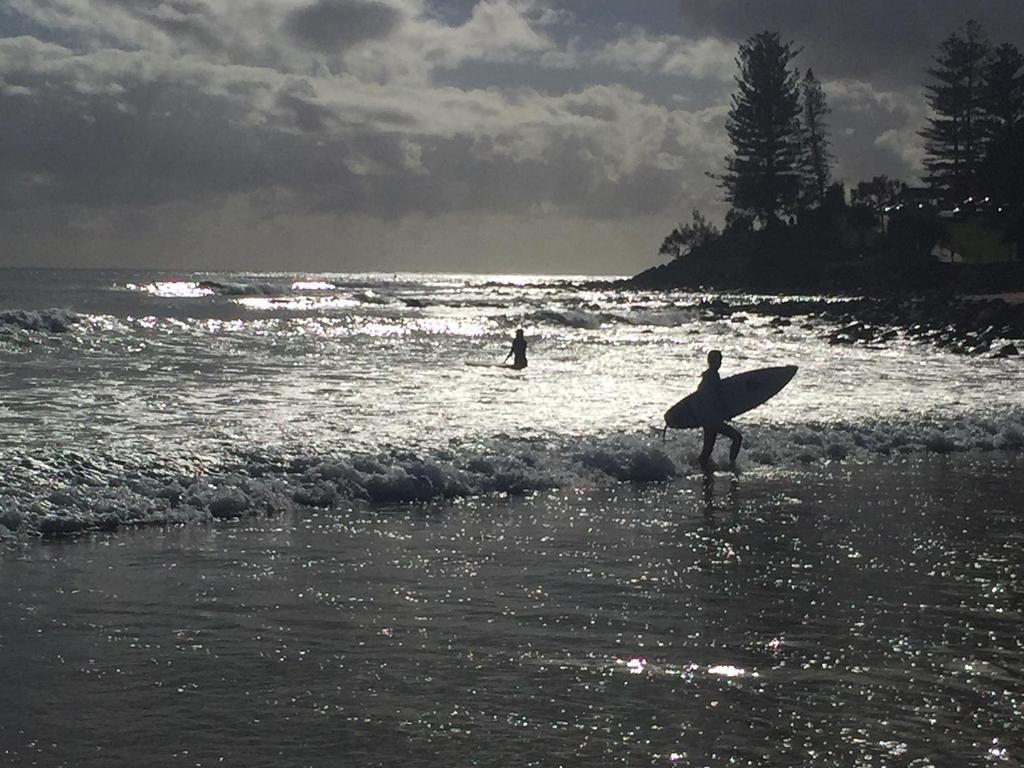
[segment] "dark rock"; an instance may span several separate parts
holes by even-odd
[[[298,489],[294,492],[292,497],[295,502],[304,506],[322,508],[328,508],[333,505],[338,495],[336,487],[328,483],[321,482],[311,486],[305,486]]]
[[[103,516],[98,519],[96,525],[97,528],[102,531],[112,532],[117,530],[121,524],[120,518],[115,514],[111,513]]]
[[[209,513],[216,518],[228,518],[241,516],[250,507],[250,500],[244,493],[237,489],[231,489],[218,493],[209,504]]]
[[[994,356],[997,358],[1004,358],[1018,356],[1020,353],[1016,345],[1012,343],[1008,343],[999,349]]]
[[[17,531],[21,524],[22,520],[22,516],[19,511],[12,509],[7,509],[0,511],[0,525],[12,531]]]
[[[59,491],[54,491],[48,495],[47,500],[56,505],[66,507],[71,507],[75,506],[75,499],[70,495],[65,492]]]
[[[176,484],[168,484],[156,492],[156,498],[166,499],[173,508],[180,503],[183,493],[183,489]]]
[[[87,529],[89,526],[85,520],[76,516],[60,515],[46,515],[39,520],[38,525],[39,532],[45,536],[59,536],[75,534]]]

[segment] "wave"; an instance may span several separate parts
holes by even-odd
[[[386,296],[379,295],[372,290],[359,291],[353,294],[352,298],[364,304],[381,306],[388,305],[393,303],[393,299]]]
[[[64,451],[46,455],[0,455],[3,465],[13,468],[0,495],[0,538],[33,535],[56,536],[150,524],[164,524],[277,514],[284,511],[312,507],[345,511],[355,504],[384,505],[438,503],[475,496],[521,495],[561,488],[584,488],[619,483],[667,483],[681,475],[698,472],[699,432],[692,430],[663,441],[652,432],[528,441],[501,436],[472,444],[472,448],[416,452],[388,448],[376,454],[331,455],[253,450],[226,455],[216,468],[189,461],[137,465]],[[761,466],[783,471],[815,465],[955,453],[1024,452],[1024,410],[1001,418],[977,417],[861,424],[741,425],[745,440],[740,464],[755,472]]]
[[[227,296],[279,296],[290,295],[292,291],[290,285],[285,285],[261,282],[251,283],[240,283],[205,280],[198,284],[199,288],[211,291],[217,294]]]
[[[525,319],[534,323],[589,330],[595,330],[607,325],[626,325],[638,327],[652,327],[673,328],[700,321],[720,321],[747,322],[747,313],[725,314],[713,311],[701,305],[678,306],[650,307],[645,306],[618,308],[597,308],[585,309],[569,308],[540,310],[527,315]]]
[[[337,292],[346,293],[353,288],[359,288],[351,292],[351,299],[362,304],[384,306],[395,303],[395,298],[377,293],[370,284],[351,282],[344,285],[319,281],[302,281],[283,284],[262,282],[242,283],[206,280],[198,283],[198,288],[218,295],[230,297],[253,297],[274,298],[317,293],[332,293]],[[400,301],[411,307],[425,307],[427,302],[413,298],[405,298]]]
[[[286,285],[269,283],[233,283],[210,281],[203,281],[198,284],[199,288],[213,292],[219,295],[245,297],[284,297],[315,292],[331,292],[340,288],[333,284],[315,282],[295,283]],[[392,298],[379,294],[368,287],[362,290],[355,291],[351,296],[354,300],[364,304],[375,305],[387,305],[395,302]],[[411,306],[416,306],[416,300],[410,298]]]
[[[564,309],[562,310],[541,310],[527,315],[525,319],[532,323],[554,325],[579,329],[594,330],[598,329],[612,316],[601,313],[592,313],[581,310]]]
[[[687,309],[635,309],[625,313],[615,312],[611,313],[610,317],[613,321],[635,326],[677,327],[694,321],[699,316],[694,308]]]
[[[0,310],[0,331],[4,328],[19,328],[23,330],[50,333],[65,333],[82,318],[79,315],[69,309],[53,308],[41,310]]]

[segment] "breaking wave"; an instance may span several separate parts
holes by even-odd
[[[279,296],[288,295],[292,292],[290,286],[263,282],[249,283],[223,282],[206,280],[199,283],[198,288],[211,291],[216,294],[227,296]]]
[[[561,311],[551,310],[542,310],[528,315],[527,319],[533,323],[540,324],[545,324],[580,329],[595,330],[600,328],[611,316],[603,313],[599,314],[586,312],[581,310],[566,309]]]
[[[62,333],[66,332],[81,319],[79,315],[68,309],[55,308],[42,310],[0,310],[0,331],[7,329],[19,329],[29,331],[52,333]]]
[[[624,325],[642,327],[654,327],[673,328],[698,320],[729,320],[732,316],[709,313],[696,306],[689,307],[667,307],[661,308],[635,307],[605,311],[592,311],[581,309],[542,310],[527,315],[526,319],[534,324],[588,330],[596,330],[606,325]],[[743,323],[747,319],[745,315],[736,315],[742,318]]]
[[[518,495],[562,488],[585,488],[617,483],[665,483],[694,472],[701,439],[697,431],[671,433],[665,443],[653,432],[528,442],[502,437],[472,444],[472,448],[411,452],[392,448],[376,454],[331,455],[279,452],[265,449],[233,453],[213,468],[193,459],[152,463],[122,461],[65,450],[27,455],[0,455],[0,461],[12,468],[0,490],[0,538],[37,535],[57,536],[151,524],[167,524],[273,514],[300,508],[334,509],[341,515],[355,504],[382,505],[440,503],[464,497]],[[1024,409],[1002,418],[961,417],[941,420],[854,424],[742,425],[745,442],[740,464],[755,473],[761,466],[783,471],[828,463],[946,454],[1024,451]]]

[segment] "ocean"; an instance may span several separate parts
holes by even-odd
[[[218,274],[0,269],[0,754],[9,765],[678,765],[1024,765],[1024,665],[1022,661],[1024,366],[1019,360],[954,354],[901,331],[883,345],[829,345],[834,321],[811,315],[781,320],[751,311],[711,313],[712,293],[628,291],[589,277],[416,274]],[[723,375],[766,366],[797,364],[797,377],[777,397],[734,421],[745,437],[738,472],[698,470],[699,433],[660,431],[664,410],[696,387],[709,349],[723,350]],[[521,371],[501,367],[517,327],[527,334],[529,367]],[[724,465],[728,441],[722,438],[714,458]]]

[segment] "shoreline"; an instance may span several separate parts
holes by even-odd
[[[25,514],[4,510],[0,517],[0,556],[34,542],[89,541],[129,531],[157,528],[197,527],[294,516],[331,514],[342,520],[354,515],[443,508],[456,509],[463,504],[500,506],[514,500],[578,495],[580,482],[559,485],[542,479],[507,487],[433,494],[411,493],[399,486],[383,487],[386,475],[366,475],[363,480],[372,495],[346,493],[336,472],[342,461],[325,461],[312,471],[266,479],[229,471],[195,479],[187,486],[171,477],[153,480],[148,507],[143,493],[126,506],[103,505],[100,498],[90,500],[91,508],[61,506],[70,500],[68,494],[54,494]],[[928,473],[938,465],[1021,468],[1024,457],[1018,442],[986,449],[956,447],[952,442],[933,439],[912,452],[899,447],[889,451],[856,454],[825,447],[815,456],[794,443],[795,461],[765,462],[763,446],[751,445],[741,457],[738,472],[720,466],[707,474],[694,465],[695,444],[668,454],[639,445],[633,453],[619,457],[619,465],[640,467],[634,474],[619,474],[613,466],[598,467],[585,484],[593,493],[615,493],[619,489],[656,496],[710,492],[723,482],[748,484],[753,487],[790,482],[798,488],[806,477],[818,478],[845,471],[891,472],[896,465],[910,472]],[[437,477],[454,469],[424,462],[420,484],[428,475]],[[660,474],[641,467],[642,459],[661,468]],[[600,457],[615,465],[614,458],[606,454]]]
[[[702,304],[702,310],[720,319],[742,312],[774,317],[779,325],[788,325],[793,317],[804,316],[838,323],[841,327],[826,335],[830,344],[863,344],[880,347],[902,334],[956,353],[1011,358],[1024,354],[1024,293],[1012,278],[1000,285],[1000,275],[1019,277],[1020,265],[1011,263],[973,267],[957,281],[957,271],[943,271],[941,264],[934,273],[936,280],[904,285],[894,273],[891,286],[863,283],[840,289],[837,284],[819,280],[796,281],[792,286],[694,284],[682,274],[684,263],[672,262],[645,270],[625,280],[605,284],[613,288],[658,291],[702,291],[716,296]],[[740,299],[745,293],[772,296],[754,301]]]
[[[811,299],[788,299],[781,295],[778,300],[761,299],[755,302],[730,303],[724,295],[702,304],[708,319],[732,318],[736,313],[747,313],[773,317],[772,325],[789,326],[797,316],[823,320],[840,326],[826,335],[829,344],[860,344],[883,347],[901,335],[930,343],[954,353],[1018,359],[1024,351],[1024,304],[976,295],[951,298],[935,296],[851,297],[839,296]]]
[[[994,746],[1019,743],[1019,542],[1023,487],[1006,479],[1019,476],[1021,464],[948,458],[864,466],[839,465],[775,474],[718,475],[711,489],[697,475],[671,487],[581,492],[462,504],[446,510],[295,514],[279,519],[136,531],[126,536],[22,548],[5,566],[4,704],[8,754],[16,765],[178,765],[186,731],[189,763],[335,765],[340,751],[367,765],[401,765],[424,753],[443,765],[467,764],[497,748],[543,766],[571,751],[579,765],[717,765],[732,755],[740,765],[800,765],[810,749],[827,765],[983,765]]]

